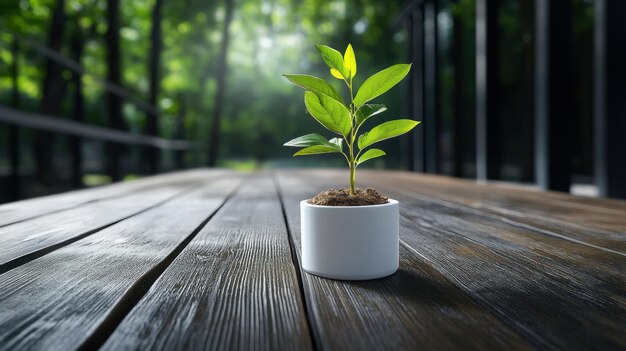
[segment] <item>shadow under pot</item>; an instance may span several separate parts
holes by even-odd
[[[307,199],[300,202],[301,222],[301,247],[302,267],[308,273],[327,278],[342,280],[366,280],[386,277],[396,272],[399,265],[399,202],[390,198],[388,203],[375,205],[361,206],[326,206],[310,204]]]

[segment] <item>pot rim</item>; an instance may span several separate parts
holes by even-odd
[[[301,200],[300,204],[308,207],[315,208],[327,208],[341,210],[351,210],[369,208],[380,208],[397,205],[399,203],[397,200],[389,198],[388,203],[372,205],[352,206],[339,206],[319,205],[307,203],[309,199]]]

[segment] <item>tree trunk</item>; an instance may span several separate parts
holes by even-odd
[[[215,106],[211,136],[209,142],[209,152],[208,165],[211,167],[215,167],[218,155],[219,137],[220,133],[220,123],[223,107],[226,86],[227,56],[229,41],[229,29],[233,14],[233,0],[225,0],[226,12],[223,29],[221,45],[217,70],[217,88],[215,102]]]
[[[82,163],[81,144],[81,138],[77,136],[71,136],[70,139],[71,165],[71,182],[73,187],[82,187],[82,171],[81,167]],[[84,119],[84,100],[82,86],[82,74],[77,72],[73,72],[72,78],[74,89],[73,109],[74,121],[83,123]],[[84,46],[84,40],[77,22],[77,27],[72,39],[71,47],[74,61],[80,64]]]
[[[156,0],[153,8],[152,17],[152,25],[150,37],[151,39],[151,47],[149,57],[149,95],[148,100],[151,105],[158,109],[158,105],[157,101],[158,97],[160,82],[160,59],[162,48],[162,32],[161,28],[163,0]],[[148,172],[151,174],[157,173],[159,168],[159,162],[160,154],[159,149],[152,147],[145,147],[146,159],[148,162]],[[158,117],[155,113],[147,112],[145,130],[146,134],[155,136],[159,136],[158,123]]]
[[[10,161],[10,173],[7,192],[9,201],[15,201],[19,199],[20,195],[19,158],[20,154],[19,135],[19,131],[18,126],[10,125],[8,128],[8,146]],[[19,110],[20,104],[19,83],[18,79],[19,75],[19,44],[18,39],[14,37],[12,41],[11,50],[13,60],[11,68],[11,79],[12,83],[11,102],[12,107]]]
[[[41,112],[45,115],[58,115],[63,94],[63,88],[62,67],[52,59],[46,58],[46,75],[44,79],[41,106]],[[36,145],[37,177],[39,182],[46,186],[51,186],[54,180],[54,176],[52,166],[52,136],[51,132],[41,131],[35,135]],[[65,7],[65,0],[58,0],[55,5],[52,15],[52,20],[49,30],[48,48],[58,53],[62,47],[66,20]]]
[[[106,34],[106,59],[108,70],[107,80],[116,85],[121,86],[120,48],[119,33],[120,27],[119,4],[119,0],[107,0],[107,5],[108,27]],[[107,172],[111,177],[113,181],[117,181],[121,179],[120,158],[122,149],[121,145],[114,143],[107,143]],[[110,128],[123,130],[123,124],[121,110],[121,98],[117,95],[110,92],[107,94],[109,118],[108,124]]]

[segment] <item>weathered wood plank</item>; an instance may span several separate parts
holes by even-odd
[[[564,349],[618,349],[626,347],[626,339],[623,335],[623,327],[626,323],[626,257],[621,255],[520,227],[478,210],[415,193],[387,177],[385,182],[378,180],[378,189],[401,201],[401,238],[407,247],[426,259],[449,279],[538,347]],[[327,173],[325,179],[326,184],[333,174]]]
[[[411,250],[401,246],[400,270],[393,276],[379,280],[360,282],[347,282],[324,279],[302,272],[302,279],[313,330],[319,346],[326,349],[353,349],[357,350],[380,349],[482,349],[493,348],[524,349],[530,347],[522,338],[462,292]],[[305,176],[294,172],[280,171],[277,176],[293,241],[299,256],[300,240],[299,201],[310,197],[327,186],[315,182],[317,187],[312,186],[311,174]]]
[[[554,193],[527,191],[491,185],[479,184],[457,179],[410,174],[405,172],[379,172],[365,171],[358,174],[361,186],[377,186],[383,184],[408,192],[446,201],[477,209],[489,216],[497,217],[504,221],[549,235],[587,244],[610,251],[626,254],[626,215],[626,201],[583,198]],[[335,181],[342,185],[341,174],[336,171],[315,171],[312,176]]]
[[[532,191],[504,185],[484,184],[475,183],[467,180],[442,177],[417,177],[405,172],[396,172],[384,175],[393,182],[405,181],[415,184],[416,188],[420,189],[430,184],[432,190],[437,190],[434,194],[442,194],[458,195],[459,201],[474,202],[478,205],[495,210],[514,209],[536,217],[563,221],[567,223],[576,223],[593,228],[610,231],[614,230],[623,232],[626,227],[626,218],[620,215],[626,211],[626,201],[599,198],[583,197],[555,192]],[[365,172],[365,177],[372,175],[380,174],[380,172]],[[442,192],[443,188],[449,190]]]
[[[276,190],[268,174],[248,179],[235,197],[229,201],[186,247],[110,337],[104,346],[104,350],[146,349],[155,350],[188,349],[227,350],[250,350],[254,349],[277,350],[307,350],[313,348],[299,291],[297,274],[292,261],[287,231]]]
[[[485,214],[528,229],[540,231],[545,234],[585,243],[594,246],[626,255],[626,215],[626,209],[620,211],[619,201],[609,200],[613,208],[598,207],[575,203],[571,204],[564,200],[559,199],[555,201],[549,196],[553,193],[546,193],[546,198],[541,197],[542,193],[528,191],[505,189],[494,186],[469,185],[439,187],[435,185],[418,185],[409,181],[400,181],[392,175],[385,177],[387,182],[391,181],[394,187],[404,189],[430,197],[471,207],[479,210]],[[574,200],[580,200],[580,198],[569,196]],[[371,178],[366,175],[366,181]],[[377,183],[381,180],[379,175]]]
[[[184,180],[192,181],[200,179],[210,173],[220,172],[221,171],[193,170],[191,171],[179,172],[119,183],[88,189],[73,191],[60,194],[31,199],[0,205],[0,227],[31,219],[44,215],[70,209],[92,202],[122,196],[131,193],[157,187],[168,183],[174,181],[180,182]]]
[[[239,176],[233,174],[227,178],[198,187],[185,195],[119,223],[88,237],[0,275],[0,350],[33,349],[72,350],[82,346],[87,349],[94,349],[99,345],[149,288],[167,266],[220,206],[240,182]]]
[[[415,201],[407,204],[401,212],[403,219],[401,238],[414,250],[428,259],[435,268],[457,283],[476,300],[491,310],[528,339],[536,346],[560,349],[618,349],[626,347],[623,328],[626,323],[626,289],[624,268],[626,264],[624,257],[562,240],[554,245],[554,238],[539,238],[533,243],[532,235],[516,228],[507,228],[497,221],[484,216],[478,216],[426,202]],[[590,268],[585,268],[586,261]]]
[[[51,214],[0,228],[0,274],[62,246],[96,232],[113,224],[135,215],[160,204],[190,189],[190,183],[187,179],[180,182],[171,182],[156,189],[152,188],[145,189],[116,198],[89,203],[76,208]]]

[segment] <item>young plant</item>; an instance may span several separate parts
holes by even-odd
[[[309,114],[327,129],[339,135],[329,140],[320,134],[312,133],[294,139],[284,144],[286,147],[304,147],[292,156],[334,153],[340,153],[346,158],[350,171],[350,194],[354,196],[354,189],[357,166],[369,160],[386,155],[383,150],[369,147],[378,142],[407,133],[421,122],[408,119],[398,119],[382,123],[368,131],[358,135],[359,130],[366,120],[388,109],[382,104],[368,104],[372,100],[386,92],[402,80],[409,72],[412,64],[396,64],[373,75],[363,82],[355,95],[353,81],[357,71],[356,57],[352,47],[349,43],[344,55],[326,45],[315,45],[324,61],[330,68],[331,75],[345,83],[351,96],[348,104],[342,96],[332,85],[321,79],[310,75],[290,74],[283,75],[292,83],[305,89],[304,101]],[[347,154],[344,150],[344,142],[347,148]]]

